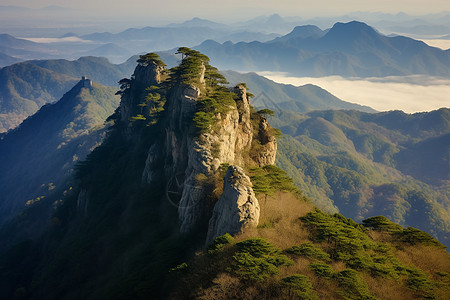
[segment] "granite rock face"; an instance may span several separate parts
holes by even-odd
[[[223,102],[221,108],[214,113],[214,123],[208,130],[200,130],[194,125],[193,118],[198,108],[197,104],[199,100],[209,97],[207,75],[208,65],[202,62],[195,77],[188,80],[172,81],[163,96],[165,100],[163,117],[157,122],[158,137],[148,148],[142,178],[144,184],[159,183],[166,191],[167,199],[178,208],[181,232],[188,232],[201,223],[206,225],[213,215],[209,237],[216,236],[218,232],[226,231],[239,232],[242,228],[258,224],[259,206],[252,189],[250,180],[241,167],[260,166],[274,163],[276,152],[276,141],[270,126],[264,117],[252,110],[245,85],[241,84],[227,91],[234,101]],[[123,123],[123,134],[131,138],[133,125],[129,117],[140,113],[135,111],[150,88],[160,85],[167,76],[163,67],[153,63],[138,65],[129,83],[129,87],[123,91],[120,109],[120,119]],[[233,165],[227,174],[224,185],[224,193],[216,205],[220,194],[211,197],[213,190],[220,190],[220,165]],[[229,174],[238,174],[237,178]],[[238,208],[232,210],[233,205]],[[223,215],[218,212],[224,210]],[[225,223],[230,220],[230,225]]]
[[[261,118],[259,125],[259,134],[258,138],[261,145],[261,149],[257,153],[254,159],[258,164],[260,166],[269,165],[273,165],[275,162],[277,149],[277,145],[275,136],[270,132],[271,128],[266,118]]]
[[[224,179],[223,192],[219,200],[214,207],[213,214],[209,222],[208,234],[207,235],[206,244],[210,244],[215,238],[226,233],[233,234],[237,234],[250,227],[256,227],[259,221],[260,211],[259,203],[254,193],[250,179],[241,167],[237,166],[230,166],[227,171]]]
[[[151,86],[155,86],[161,83],[165,72],[165,68],[155,63],[143,64],[139,63],[136,67],[134,72],[131,78],[129,87],[126,93],[122,93],[121,102],[119,108],[121,117],[121,121],[126,123],[133,114],[135,106],[138,104],[148,91],[146,89]]]

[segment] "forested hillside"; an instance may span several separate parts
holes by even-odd
[[[277,164],[288,172],[294,179],[296,184],[321,208],[331,212],[339,212],[358,221],[371,216],[382,215],[401,225],[417,227],[430,233],[437,237],[445,244],[449,245],[450,219],[450,207],[448,186],[450,181],[449,154],[450,109],[442,109],[426,113],[408,114],[398,111],[370,114],[354,111],[317,111],[303,115],[283,112],[271,121],[285,133],[279,144],[280,148],[277,159]]]

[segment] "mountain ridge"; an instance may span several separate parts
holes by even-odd
[[[448,66],[450,61],[450,51],[431,47],[420,41],[401,36],[387,37],[378,33],[373,28],[362,22],[353,21],[348,23],[337,23],[321,37],[315,39],[311,38],[299,39],[292,32],[286,36],[263,43],[259,42],[243,43],[219,43],[205,42],[194,48],[209,55],[213,61],[223,69],[237,69],[245,71],[281,71],[300,76],[326,76],[333,75],[367,77],[378,77],[394,75],[426,74],[449,77],[450,73]]]
[[[103,122],[117,107],[118,101],[114,95],[115,88],[105,87],[96,83],[92,84],[90,80],[81,80],[56,103],[44,105],[37,113],[26,119],[20,126],[4,135],[0,143],[0,177],[1,205],[0,214],[3,223],[19,211],[24,208],[27,201],[39,197],[46,196],[55,186],[59,189],[71,172],[74,165],[79,159],[83,160],[90,151],[102,141],[105,133]],[[51,189],[47,190],[49,184],[51,184]]]

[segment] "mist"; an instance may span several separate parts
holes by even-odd
[[[297,86],[308,84],[313,84],[321,87],[343,100],[350,102],[369,106],[379,111],[400,110],[409,113],[421,112],[434,110],[444,107],[450,107],[450,79],[419,75],[409,76],[396,76],[381,78],[362,78],[349,79],[338,76],[333,76],[316,78],[306,77],[289,77],[282,73],[266,72],[260,72],[259,74],[269,79],[279,83],[290,84]]]

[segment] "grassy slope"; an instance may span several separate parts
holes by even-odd
[[[270,197],[264,201],[264,196],[260,194],[261,213],[260,226],[235,237],[231,243],[209,248],[218,250],[199,252],[194,259],[172,271],[173,277],[179,280],[178,286],[171,295],[171,299],[371,299],[406,299],[427,297],[433,299],[444,299],[450,291],[449,281],[450,257],[439,243],[429,246],[428,241],[436,242],[430,236],[421,242],[417,239],[411,239],[411,244],[399,238],[405,230],[388,221],[387,223],[398,231],[389,231],[388,227],[381,229],[367,229],[339,215],[332,216],[315,211],[313,205],[287,193],[277,193],[274,197]],[[255,257],[270,262],[270,255],[253,254],[248,265],[238,260],[242,251],[239,242],[263,238],[293,261],[270,270]],[[271,276],[263,280],[248,276],[249,273],[261,275],[272,271]],[[286,284],[287,278],[300,274],[298,284]],[[310,251],[294,250],[295,246],[299,249],[311,249]]]

